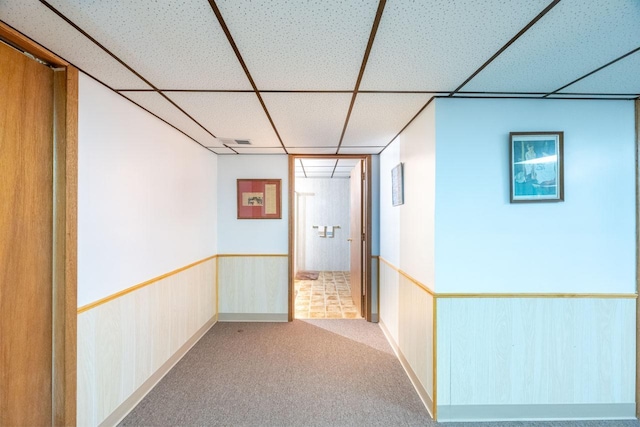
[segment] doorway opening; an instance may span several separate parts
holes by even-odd
[[[370,245],[371,220],[369,171],[371,159],[369,155],[333,156],[292,155],[289,162],[290,172],[289,201],[289,319],[357,319],[364,318],[371,322]]]

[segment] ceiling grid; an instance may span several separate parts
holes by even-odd
[[[605,0],[593,3],[576,0],[541,0],[519,1],[489,0],[332,0],[318,1],[264,0],[114,0],[107,2],[96,0],[0,0],[0,21],[16,29],[215,154],[294,154],[298,155],[379,154],[436,98],[574,99],[629,100],[640,98],[640,3],[636,0]],[[329,176],[343,177],[347,167],[332,159]],[[299,163],[309,176],[319,173],[320,167]],[[251,145],[237,145],[237,139],[248,139]]]

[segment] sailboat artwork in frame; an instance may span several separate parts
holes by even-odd
[[[564,201],[563,162],[563,132],[510,132],[510,203],[537,202],[555,202]]]

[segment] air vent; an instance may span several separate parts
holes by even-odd
[[[248,139],[243,139],[223,138],[219,138],[222,142],[223,143],[227,145],[251,145],[251,141]]]

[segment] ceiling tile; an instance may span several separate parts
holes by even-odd
[[[341,158],[338,162],[338,168],[349,168],[349,170],[358,164],[361,160],[362,159],[358,159],[350,158],[352,159]]]
[[[224,147],[215,147],[209,149],[211,150],[218,154],[236,154],[234,151],[228,148]]]
[[[336,158],[301,158],[300,160],[305,168],[309,168],[320,167],[331,168],[335,167],[336,163]]]
[[[96,0],[49,0],[53,6],[157,87],[161,89],[251,89],[250,83],[207,1],[139,0],[135,1],[123,0],[100,1]]]
[[[240,154],[286,154],[283,148],[279,147],[245,147],[233,146],[233,149]]]
[[[0,19],[31,38],[52,52],[114,89],[149,89],[150,87],[143,81],[91,41],[37,0],[23,0],[10,2],[1,2],[0,13]]]
[[[203,145],[209,147],[222,147],[221,142],[209,134],[196,123],[188,117],[168,101],[156,92],[140,92],[129,91],[121,94],[170,123],[196,140]]]
[[[601,1],[563,0],[463,88],[468,91],[502,91],[551,92],[640,46],[640,2],[636,0]]]
[[[309,2],[278,0],[263,1],[239,0],[216,0],[217,4],[251,74],[259,89],[334,90],[353,90],[358,75],[377,9],[378,0],[328,0]]]
[[[381,152],[384,148],[384,146],[380,146],[378,147],[341,147],[338,154],[377,154]]]
[[[374,94],[364,93],[357,96],[343,141],[342,146],[383,146],[390,142],[427,102],[434,94]]]
[[[329,154],[335,154],[337,149],[337,145],[332,147],[287,147],[287,151],[291,154],[320,154],[324,155]]]
[[[628,100],[632,100],[640,96],[640,93],[632,94],[625,94],[621,95],[615,94],[585,94],[581,93],[577,94],[569,93],[556,93],[548,96],[546,99],[613,99]]]
[[[169,92],[165,94],[220,139],[249,139],[253,146],[272,147],[277,147],[281,145],[255,93],[229,93],[207,92]]]
[[[567,92],[576,93],[609,93],[640,94],[640,52],[635,53],[607,67],[602,70],[587,77],[576,83],[565,88],[561,93]]]
[[[337,146],[339,142],[352,95],[347,93],[263,93],[262,97],[286,147],[320,147]],[[306,151],[306,153],[315,153],[315,151]]]
[[[465,92],[461,91],[454,94],[453,97],[464,98],[511,98],[515,97],[520,98],[540,98],[544,96],[547,92],[535,93],[503,93],[481,92]]]
[[[389,90],[419,90],[450,91],[456,88],[546,7],[551,0],[516,1],[466,0],[447,1],[443,0],[415,1],[409,0],[388,0],[386,5],[364,74],[360,89]]]

